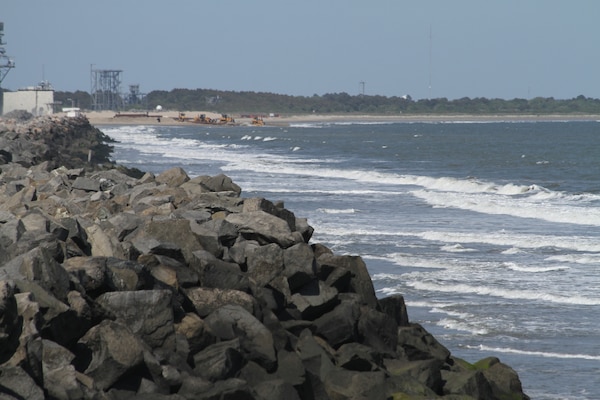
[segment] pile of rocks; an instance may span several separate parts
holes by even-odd
[[[525,399],[517,373],[494,357],[471,364],[454,356],[418,324],[410,323],[401,295],[378,300],[365,264],[360,257],[337,255],[321,244],[309,244],[313,229],[281,204],[258,198],[242,198],[240,188],[224,175],[191,178],[180,168],[134,178],[116,169],[53,168],[50,160],[31,167],[10,162],[3,165],[0,177],[0,388],[1,398],[42,399],[418,399],[445,397],[457,399]]]
[[[85,117],[70,118],[46,116],[24,121],[27,117],[19,113],[12,113],[14,118],[0,118],[0,164],[14,162],[26,167],[37,165],[43,162],[48,162],[48,167],[55,168],[63,166],[67,168],[76,168],[86,165],[99,165],[111,163],[109,158],[112,151],[111,139],[89,123]]]

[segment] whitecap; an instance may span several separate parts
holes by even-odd
[[[497,353],[509,353],[521,355],[533,356],[537,356],[547,358],[570,359],[574,359],[595,360],[600,361],[600,355],[584,354],[576,354],[564,353],[552,352],[532,351],[509,348],[491,347],[483,345],[475,346],[466,345],[465,348],[472,349],[477,349],[483,351]]]
[[[499,297],[514,300],[529,300],[547,302],[559,304],[582,305],[600,305],[600,298],[593,298],[581,296],[566,296],[540,291],[532,290],[504,289],[496,287],[478,286],[473,286],[466,284],[440,284],[422,281],[415,281],[405,283],[409,286],[419,290],[435,292],[468,294],[472,294]]]
[[[452,245],[445,245],[440,248],[442,251],[451,252],[461,253],[462,252],[473,252],[477,251],[476,249],[468,248],[463,247],[461,244],[454,244]]]
[[[353,208],[347,209],[338,209],[322,208],[318,208],[317,211],[328,214],[350,214],[358,212]]]

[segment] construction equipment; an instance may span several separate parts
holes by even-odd
[[[265,124],[262,118],[263,117],[254,117],[252,120],[251,124],[254,126],[264,126]]]
[[[226,114],[221,114],[221,118],[219,120],[219,124],[234,124],[235,122],[234,118],[231,117]]]

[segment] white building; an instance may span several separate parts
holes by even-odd
[[[3,92],[3,106],[1,112],[4,114],[16,110],[24,110],[36,116],[40,116],[53,114],[54,96],[54,90],[48,85],[39,85],[41,86],[30,87],[13,92]]]

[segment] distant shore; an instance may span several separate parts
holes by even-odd
[[[558,115],[471,115],[467,114],[453,115],[432,114],[422,115],[372,115],[342,114],[304,114],[300,115],[287,115],[262,118],[266,126],[289,126],[295,124],[309,123],[364,122],[424,122],[499,121],[593,121],[600,120],[600,115],[562,114]],[[166,111],[143,113],[126,113],[121,114],[110,111],[99,111],[84,113],[92,125],[167,125],[171,126],[194,125],[193,122],[178,120],[179,112],[173,111]],[[203,114],[210,118],[219,118],[220,114],[203,111],[186,111],[185,115],[192,118]],[[236,120],[236,124],[243,125],[251,125],[252,118],[241,118],[233,113],[231,116]]]

